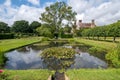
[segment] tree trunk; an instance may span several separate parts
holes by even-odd
[[[114,35],[113,40],[114,43],[116,38],[116,37]]]
[[[99,36],[98,35],[97,40],[99,40]]]
[[[106,40],[106,36],[104,36],[104,40]]]

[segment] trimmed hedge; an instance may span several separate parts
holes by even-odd
[[[12,33],[0,33],[0,39],[13,39],[14,38],[14,34]]]
[[[61,38],[73,38],[73,34],[69,33],[64,33],[66,34],[61,34]]]

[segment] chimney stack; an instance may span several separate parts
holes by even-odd
[[[93,25],[95,22],[94,18],[92,21]]]
[[[79,20],[80,23],[82,23],[82,20]]]

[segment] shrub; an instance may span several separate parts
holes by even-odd
[[[43,59],[43,60],[46,64],[49,69],[56,70],[62,70],[60,69],[64,70],[68,68],[69,66],[70,68],[70,66],[73,62],[75,60],[73,60],[75,53],[76,53],[74,49],[69,48],[57,47],[53,47],[51,48],[45,49],[42,53],[41,55]]]
[[[119,43],[116,48],[115,47],[112,51],[108,52],[107,56],[106,54],[106,59],[112,62],[113,66],[117,68],[120,68],[120,43]]]
[[[88,51],[90,51],[88,52],[92,54],[93,53],[106,53],[106,50],[102,49],[104,48],[96,47],[91,47],[91,49],[90,47]]]
[[[51,39],[48,37],[44,37],[43,36],[42,41],[49,41]]]
[[[3,53],[0,52],[0,68],[2,68],[3,67],[6,60],[6,58]]]
[[[69,33],[64,33],[66,34],[61,34],[61,38],[73,38],[73,34]]]

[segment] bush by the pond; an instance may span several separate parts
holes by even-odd
[[[119,43],[116,48],[115,48],[106,55],[106,59],[112,62],[113,66],[117,68],[120,68],[120,43]]]
[[[74,49],[61,47],[53,47],[51,48],[46,49],[42,52],[41,56],[42,54],[42,57],[48,58],[53,57],[60,59],[66,59],[73,58],[74,54],[76,53]]]
[[[74,49],[61,47],[54,47],[46,49],[41,53],[41,55],[42,57],[44,62],[45,62],[48,68],[56,71],[59,70],[65,70],[69,67],[70,67],[71,64],[75,62],[74,61],[73,59],[75,54],[76,53]]]
[[[2,68],[6,60],[6,59],[3,53],[1,51],[0,54],[0,68]]]
[[[89,53],[93,54],[91,53],[97,53],[95,54],[100,53],[106,53],[106,50],[102,48],[98,47],[91,47],[90,49],[89,47],[89,51],[88,49]]]
[[[47,37],[43,37],[42,40],[43,41],[49,41],[51,39]]]

